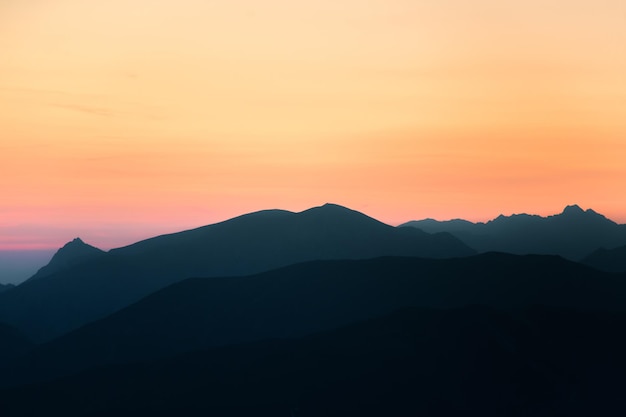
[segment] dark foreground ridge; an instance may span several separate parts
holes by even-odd
[[[26,353],[31,351],[34,346],[32,342],[17,329],[4,323],[0,323],[0,364],[5,363],[9,363],[16,358],[25,354]]]
[[[622,416],[626,410],[625,387],[626,361],[624,355],[626,340],[621,334],[626,323],[624,314],[601,312],[583,312],[537,306],[506,312],[484,307],[470,306],[451,310],[411,309],[296,340],[275,340],[204,350],[160,360],[106,367],[50,382],[0,391],[0,407],[3,417],[42,415],[77,416],[272,416],[338,416],[480,416]]]
[[[0,369],[0,386],[46,379],[112,363],[121,363],[165,356],[192,350],[277,338],[299,337],[391,313],[398,309],[411,307],[434,308],[455,308],[478,305],[507,310],[539,304],[555,308],[568,308],[581,310],[626,311],[626,277],[602,272],[553,256],[524,256],[491,253],[472,257],[443,260],[392,257],[350,261],[317,261],[299,264],[246,277],[203,278],[189,279],[161,290],[114,314],[40,346],[34,351]]]

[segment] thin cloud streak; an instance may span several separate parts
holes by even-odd
[[[96,116],[111,117],[116,115],[116,112],[110,109],[74,104],[51,104],[51,106],[64,109],[71,110]]]

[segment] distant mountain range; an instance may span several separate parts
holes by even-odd
[[[203,278],[189,279],[165,288],[110,316],[92,323],[39,347],[20,361],[13,361],[11,367],[0,371],[0,384],[48,378],[108,364],[150,359],[192,350],[276,338],[298,337],[387,314],[406,307],[449,308],[479,305],[508,310],[536,305],[583,310],[626,311],[626,274],[618,275],[606,273],[554,256],[519,256],[507,254],[490,253],[464,258],[441,260],[398,257],[388,257],[365,260],[340,260],[308,262],[245,277]]]
[[[440,258],[473,255],[475,251],[453,236],[447,233],[430,234],[417,229],[392,227],[358,212],[331,203],[298,213],[279,210],[262,211],[242,216],[220,223],[178,233],[156,237],[105,253],[76,239],[57,252],[50,263],[29,280],[11,291],[0,294],[0,320],[17,327],[35,340],[47,340],[118,310],[167,285],[190,277],[205,276],[231,276],[255,273],[305,261],[321,259],[362,259],[383,256],[414,256]]]
[[[414,227],[429,233],[447,232],[455,236],[479,252],[497,251],[518,254],[548,254],[559,255],[571,260],[579,261],[600,248],[612,249],[626,244],[626,226],[614,222],[590,209],[584,211],[577,205],[566,206],[562,213],[546,217],[524,214],[518,214],[510,216],[500,216],[486,223],[474,223],[464,220],[437,221],[432,219],[413,221],[403,224],[399,227]]]

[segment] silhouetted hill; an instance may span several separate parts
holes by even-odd
[[[566,207],[561,214],[546,217],[524,214],[518,214],[510,216],[500,216],[486,223],[473,223],[463,220],[438,221],[431,219],[410,222],[400,225],[418,228],[429,233],[449,232],[480,252],[497,251],[518,254],[554,254],[578,261],[599,247],[611,248],[626,244],[626,225],[619,225],[590,209],[585,211],[576,205]]]
[[[70,242],[69,242],[56,252],[48,264],[41,268],[37,273],[30,277],[28,281],[40,279],[73,266],[90,261],[104,255],[106,252],[85,243],[80,238],[76,238]]]
[[[298,337],[389,313],[397,309],[414,306],[437,308],[447,308],[478,304],[504,309],[521,308],[535,304],[564,308],[591,309],[626,311],[626,276],[605,273],[553,256],[524,256],[490,253],[473,257],[442,260],[411,258],[382,258],[353,261],[317,261],[295,265],[247,277],[205,278],[189,279],[161,290],[106,318],[90,324],[45,345],[0,374],[10,376],[8,383],[14,383],[19,376],[24,381],[64,374],[105,364],[157,357],[212,346],[226,345],[270,338]]]
[[[11,326],[1,323],[0,324],[0,365],[8,363],[14,358],[25,353],[33,347],[32,342],[18,330]]]
[[[468,307],[450,310],[411,309],[298,340],[274,340],[200,351],[163,360],[109,367],[46,383],[0,391],[0,407],[3,417],[39,415],[86,416],[172,416],[324,416],[328,417],[365,416],[545,416],[622,416],[625,412],[626,339],[622,335],[626,320],[623,314],[564,310],[536,306],[508,313],[482,307]]]
[[[270,210],[248,214],[228,221],[188,231],[153,238],[122,248],[111,250],[114,254],[137,257],[153,262],[156,257],[162,262],[182,264],[190,270],[191,277],[201,275],[200,270],[210,269],[209,275],[239,275],[263,271],[298,262],[321,259],[360,259],[387,255],[441,258],[472,255],[476,252],[448,234],[407,234],[363,214],[334,204],[328,204],[298,213],[279,210]]]
[[[15,286],[16,285],[10,284],[1,284],[0,282],[0,293],[13,289]]]
[[[611,272],[626,272],[626,245],[612,249],[606,249],[602,248],[597,250],[590,254],[582,260],[582,263],[593,267],[600,270]]]
[[[99,255],[87,261],[77,263],[39,279],[32,279],[0,297],[0,319],[21,329],[36,341],[47,340],[122,308],[158,289],[192,276],[229,276],[255,273],[299,262],[320,259],[361,259],[387,255],[433,257],[438,258],[470,255],[475,252],[456,238],[446,233],[432,234],[409,228],[402,229],[389,226],[358,212],[336,205],[329,204],[297,213],[278,210],[263,211],[242,216],[220,223],[174,234],[157,237]]]

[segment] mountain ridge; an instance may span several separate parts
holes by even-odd
[[[584,210],[575,204],[566,206],[561,213],[544,217],[522,213],[508,216],[502,215],[486,222],[472,222],[461,219],[439,221],[432,219],[416,220],[404,223],[397,227],[414,227],[430,233],[447,232],[455,236],[479,252],[498,251],[520,254],[552,254],[562,256],[572,260],[579,261],[600,247],[615,247],[626,244],[626,225],[618,224],[591,209]]]
[[[42,373],[77,371],[106,363],[125,362],[163,356],[206,347],[245,343],[261,339],[298,337],[389,313],[397,309],[410,307],[431,308],[455,308],[470,305],[481,305],[506,310],[538,304],[559,308],[626,312],[626,275],[609,274],[556,256],[487,253],[470,257],[449,259],[425,259],[406,257],[386,257],[362,260],[339,260],[311,261],[253,275],[240,277],[189,278],[157,291],[115,313],[86,325],[43,345],[35,352],[0,374],[28,377],[28,370],[40,369]]]
[[[36,340],[50,339],[85,323],[105,316],[138,300],[148,294],[172,283],[194,276],[232,276],[252,274],[295,263],[318,259],[362,259],[388,255],[432,257],[452,257],[473,255],[475,251],[450,234],[431,234],[415,229],[402,229],[387,225],[362,213],[336,205],[329,204],[296,213],[280,210],[268,210],[252,213],[211,225],[167,235],[162,235],[104,253],[95,252],[93,257],[84,262],[78,262],[37,279],[31,279],[12,290],[0,295],[0,320],[16,326]],[[80,242],[74,241],[73,246],[84,247]]]
[[[60,248],[53,256],[49,263],[41,268],[31,277],[27,281],[40,279],[78,264],[89,261],[105,254],[102,250],[87,244],[81,239],[77,237]]]
[[[591,253],[581,261],[582,263],[600,270],[619,273],[622,272],[626,272],[626,245],[610,249],[601,248]]]
[[[15,288],[15,285],[10,283],[6,284],[4,284],[0,283],[0,293],[11,290],[11,289]]]

